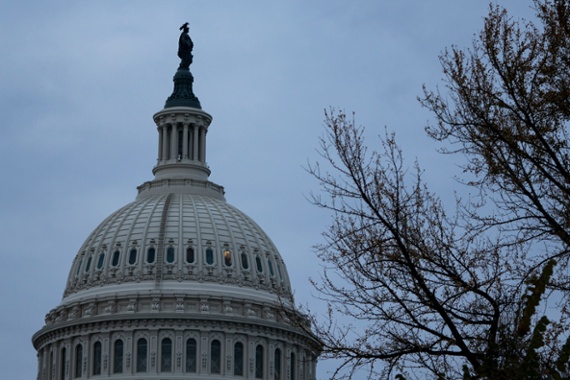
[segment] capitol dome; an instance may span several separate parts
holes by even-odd
[[[72,262],[61,303],[46,315],[44,327],[33,336],[33,343],[38,352],[38,380],[97,379],[272,379],[309,380],[315,377],[318,343],[308,329],[306,319],[295,312],[291,288],[285,263],[271,239],[250,217],[225,201],[223,187],[209,181],[210,169],[206,163],[206,134],[213,118],[203,110],[192,90],[193,77],[190,70],[192,44],[186,24],[181,29],[179,57],[182,61],[174,77],[174,90],[162,110],[153,116],[158,132],[158,164],[153,168],[154,179],[139,186],[137,199],[113,213],[100,223],[87,238]]]
[[[277,250],[267,235],[251,218],[221,199],[191,193],[171,192],[177,189],[168,181],[158,194],[144,196],[114,212],[93,231],[79,251],[70,270],[62,304],[67,305],[97,296],[152,292],[159,288],[163,297],[166,292],[174,294],[182,292],[186,294],[206,292],[211,296],[249,298],[258,302],[275,302],[277,296],[291,296],[289,282],[283,261]],[[193,189],[182,180],[180,184],[183,190]]]

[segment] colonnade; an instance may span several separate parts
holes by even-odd
[[[60,331],[53,341],[38,348],[38,373],[37,380],[56,380],[114,378],[118,380],[147,378],[176,379],[195,377],[218,379],[222,377],[230,379],[315,380],[316,366],[316,353],[296,342],[292,342],[261,333],[262,328],[254,326],[236,326],[242,333],[212,331],[211,326],[205,325],[200,329],[187,322],[175,328],[157,328],[149,331],[143,328],[133,328],[137,323],[127,323],[125,328],[122,320],[120,331],[112,324],[108,325],[112,331],[68,336],[65,332]]]
[[[166,123],[158,126],[159,139],[158,154],[158,164],[175,161],[183,161],[188,160],[206,162],[206,134],[207,130],[205,127],[195,124],[183,122],[184,123]]]

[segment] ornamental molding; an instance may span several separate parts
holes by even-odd
[[[226,335],[230,333],[237,336],[245,335],[263,339],[273,339],[290,342],[303,346],[308,345],[317,347],[316,341],[303,330],[286,322],[284,319],[278,318],[274,321],[265,320],[261,318],[247,318],[239,315],[225,316],[221,314],[202,313],[198,315],[195,313],[183,315],[179,313],[146,313],[103,315],[87,318],[81,318],[47,325],[33,336],[33,342],[36,349],[49,344],[65,345],[71,342],[86,344],[90,340],[96,340],[105,337],[115,336],[123,339],[128,338],[129,334],[146,335],[151,330],[157,330],[165,332],[165,330],[184,331],[186,335],[193,336],[192,331],[202,334],[206,333]],[[260,309],[263,309],[263,305],[251,305]]]
[[[195,124],[205,128],[208,128],[211,123],[212,119],[211,115],[199,109],[187,107],[170,107],[158,112],[153,117],[155,124],[159,127],[168,124]]]
[[[125,328],[133,323],[133,318],[144,317],[154,313],[159,320],[161,315],[175,316],[174,319],[201,319],[204,314],[209,316],[209,325],[217,319],[240,318],[244,320],[256,320],[276,324],[291,326],[291,322],[283,311],[283,306],[278,303],[271,304],[235,298],[194,296],[176,294],[164,295],[127,295],[122,296],[102,297],[95,300],[89,299],[59,306],[48,313],[45,318],[45,327],[38,334],[45,330],[52,330],[59,326],[63,326],[89,323],[92,320],[99,320],[113,317],[112,323],[121,323]],[[119,320],[124,317],[124,321]],[[186,324],[189,322],[180,322]]]

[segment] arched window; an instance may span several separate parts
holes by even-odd
[[[262,345],[257,345],[255,353],[255,378],[261,379],[263,378],[264,366],[264,350]]]
[[[247,255],[245,252],[242,252],[240,256],[241,256],[241,262],[242,268],[247,270],[249,267]]]
[[[128,262],[130,265],[134,265],[136,263],[137,257],[137,250],[134,248],[130,250],[129,255]]]
[[[194,253],[194,249],[191,247],[187,247],[186,250],[186,262],[190,264],[190,263],[194,263],[195,258]]]
[[[77,378],[81,377],[82,375],[83,352],[82,344],[78,344],[75,348],[75,360],[74,362],[75,366],[74,377]]]
[[[48,379],[51,378],[52,378],[53,364],[54,366],[53,359],[53,351],[51,348],[49,354],[48,371]]]
[[[97,269],[101,269],[103,267],[105,256],[105,252],[101,252],[98,259],[97,265]]]
[[[66,378],[66,353],[66,349],[67,348],[63,347],[60,352],[60,364],[59,368],[60,374],[60,380],[65,380]]]
[[[276,380],[281,380],[281,351],[278,347],[275,351],[274,356],[274,374],[273,379]]]
[[[88,259],[85,269],[86,274],[88,271],[89,273],[91,263],[92,261],[92,257],[91,255]]]
[[[147,370],[147,340],[143,338],[140,338],[137,342],[136,365],[136,372],[146,372]]]
[[[115,267],[119,264],[120,252],[120,251],[116,250],[118,251],[114,251],[112,258],[112,266]]]
[[[213,374],[220,374],[221,372],[221,344],[219,340],[213,340],[211,344],[211,355],[210,372]]]
[[[77,267],[76,277],[77,276],[79,276],[81,268],[83,262],[83,258],[82,257]]]
[[[263,271],[262,263],[260,258],[261,257],[257,256],[255,258],[257,270],[260,273],[264,272]]]
[[[99,375],[101,374],[102,364],[102,346],[101,342],[96,342],[93,347],[93,365],[92,374],[95,375]]]
[[[237,376],[243,376],[244,372],[244,347],[242,343],[241,342],[237,342],[234,346],[234,375]]]
[[[291,372],[291,380],[297,380],[297,357],[294,352],[291,352],[291,361],[289,364],[289,372]]]
[[[147,251],[147,263],[151,264],[155,262],[156,251],[154,247],[150,247]]]
[[[186,345],[186,372],[194,373],[197,369],[197,357],[196,359],[197,352],[197,343],[195,339],[191,338],[187,340]]]
[[[208,247],[205,252],[206,258],[206,264],[211,265],[215,264],[214,263],[214,256],[213,251],[212,249]]]
[[[124,346],[123,341],[119,339],[114,342],[113,363],[113,373],[122,373],[123,371],[123,364]]]
[[[229,249],[225,249],[223,253],[224,262],[225,266],[230,267],[231,267],[232,263],[232,255],[230,250]]]
[[[272,263],[270,258],[267,259],[269,269],[270,271],[271,276],[274,276],[274,271]]]
[[[160,372],[172,372],[172,340],[169,338],[164,338],[161,343],[161,349]]]
[[[174,247],[170,246],[167,248],[166,257],[166,262],[169,263],[173,263],[175,260],[175,251]]]
[[[297,364],[297,360],[294,352],[291,352],[291,361],[289,364],[289,371],[291,374],[291,380],[295,380],[297,379],[296,374]]]

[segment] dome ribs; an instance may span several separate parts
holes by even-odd
[[[157,257],[156,264],[155,285],[155,289],[159,289],[161,283],[163,271],[164,257],[164,248],[165,232],[167,220],[168,213],[173,195],[172,193],[167,195],[165,200],[162,212],[159,231]]]

